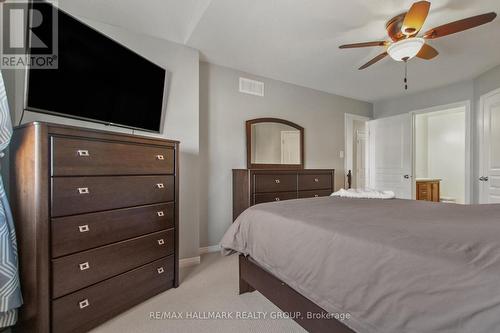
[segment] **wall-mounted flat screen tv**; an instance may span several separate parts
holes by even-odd
[[[26,110],[52,114],[113,125],[161,133],[162,112],[166,71],[162,68],[76,19],[63,11],[57,9],[58,67],[54,69],[40,69],[32,67],[28,70],[26,100]],[[51,17],[50,12],[55,8],[44,2],[38,3],[33,4],[34,9],[41,12],[44,19]],[[34,34],[40,36],[50,34],[52,27],[45,19],[43,24],[33,30]]]

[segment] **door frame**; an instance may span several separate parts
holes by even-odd
[[[486,171],[487,167],[485,164],[485,155],[489,153],[489,146],[486,150],[485,143],[484,131],[485,121],[485,103],[486,99],[491,97],[500,93],[500,88],[491,91],[480,96],[479,102],[478,123],[479,149],[479,163],[478,178],[484,175]],[[477,178],[474,183],[478,182],[478,196],[477,201],[478,203],[489,202],[485,188],[481,184]]]
[[[471,157],[474,156],[472,139],[473,127],[471,113],[471,100],[465,100],[463,101],[430,107],[428,108],[415,110],[410,112],[411,116],[412,140],[412,174],[415,175],[416,147],[416,116],[420,114],[431,113],[457,108],[464,107],[465,109],[465,131],[466,132],[465,143],[465,204],[471,204],[473,200],[472,191],[474,187],[472,178],[473,162]],[[412,198],[416,200],[416,177],[413,177],[412,182]]]
[[[367,130],[365,125],[365,130],[362,131],[358,130],[356,134],[356,157],[352,157],[356,159],[356,164],[357,170],[359,167],[359,162],[358,158],[360,155],[359,145],[358,141],[362,139],[364,142],[365,147],[364,148],[364,156],[365,154],[364,163],[365,161],[364,170],[365,170],[364,174],[364,188],[368,187],[367,186],[366,177],[367,171],[366,171],[368,167],[367,162],[366,156],[369,154],[367,153],[368,147],[368,135]],[[356,169],[356,184],[359,188],[360,181],[360,177],[359,174]]]
[[[354,130],[353,124],[355,120],[364,121],[365,123],[365,130],[367,134],[368,132],[366,121],[373,120],[369,117],[367,117],[348,113],[344,113],[344,176],[343,174],[344,181],[344,185],[348,184],[346,183],[347,170],[352,170],[354,157],[353,154],[354,141],[353,140]],[[366,166],[365,173],[365,183],[366,185],[369,175],[369,158],[368,149],[365,149],[365,162]]]

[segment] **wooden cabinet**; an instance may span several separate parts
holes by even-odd
[[[334,177],[335,171],[331,169],[317,170],[310,169],[294,170],[272,170],[250,169],[233,169],[233,221],[246,209],[252,205],[269,202],[303,198],[310,198],[330,195],[334,190]]]
[[[416,180],[416,196],[417,200],[422,200],[426,201],[439,202],[440,200],[440,179],[427,179],[425,180]]]
[[[11,166],[10,197],[18,239],[21,285],[24,301],[15,331],[45,333],[85,332],[127,309],[169,288],[178,286],[178,238],[179,204],[178,142],[174,141],[43,123],[30,123],[15,129],[11,146]]]

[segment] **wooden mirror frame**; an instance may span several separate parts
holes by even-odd
[[[304,169],[304,128],[292,122],[283,119],[275,118],[259,118],[246,121],[246,129],[247,163],[247,168],[250,169]],[[300,154],[301,164],[256,164],[252,163],[251,156],[252,146],[252,125],[259,123],[270,123],[278,123],[287,125],[292,127],[300,131]]]

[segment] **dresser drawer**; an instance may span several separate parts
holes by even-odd
[[[299,194],[299,198],[303,198],[322,197],[328,196],[333,193],[332,192],[331,190],[312,190],[310,191],[300,191]]]
[[[117,143],[93,140],[78,139],[57,137],[52,137],[52,176],[59,176],[114,175],[160,174],[174,174],[174,150],[170,148],[121,143]]]
[[[174,229],[160,232],[86,251],[52,260],[52,297],[57,298],[74,291],[114,276],[144,264],[173,253],[174,249]]]
[[[174,201],[174,176],[117,176],[115,177],[56,177],[52,178],[52,217],[93,212],[156,203]]]
[[[153,262],[118,276],[53,301],[52,306],[52,332],[57,333],[72,333],[85,332],[114,316],[135,305],[173,286],[174,266],[174,257],[170,256]]]
[[[254,204],[279,201],[294,199],[297,199],[297,192],[281,192],[277,193],[263,193],[255,194]]]
[[[310,190],[327,189],[332,189],[332,174],[299,174],[298,179],[298,191]]]
[[[52,218],[51,229],[51,237],[52,257],[57,257],[89,249],[158,231],[174,227],[174,203],[152,205],[79,215],[57,218]]]
[[[254,180],[254,192],[258,193],[261,192],[277,192],[292,191],[296,191],[297,187],[297,178],[296,174],[289,175],[283,174],[256,174]]]
[[[430,192],[431,194],[430,184],[428,183],[417,183],[417,200],[421,200],[430,201],[431,199]]]

